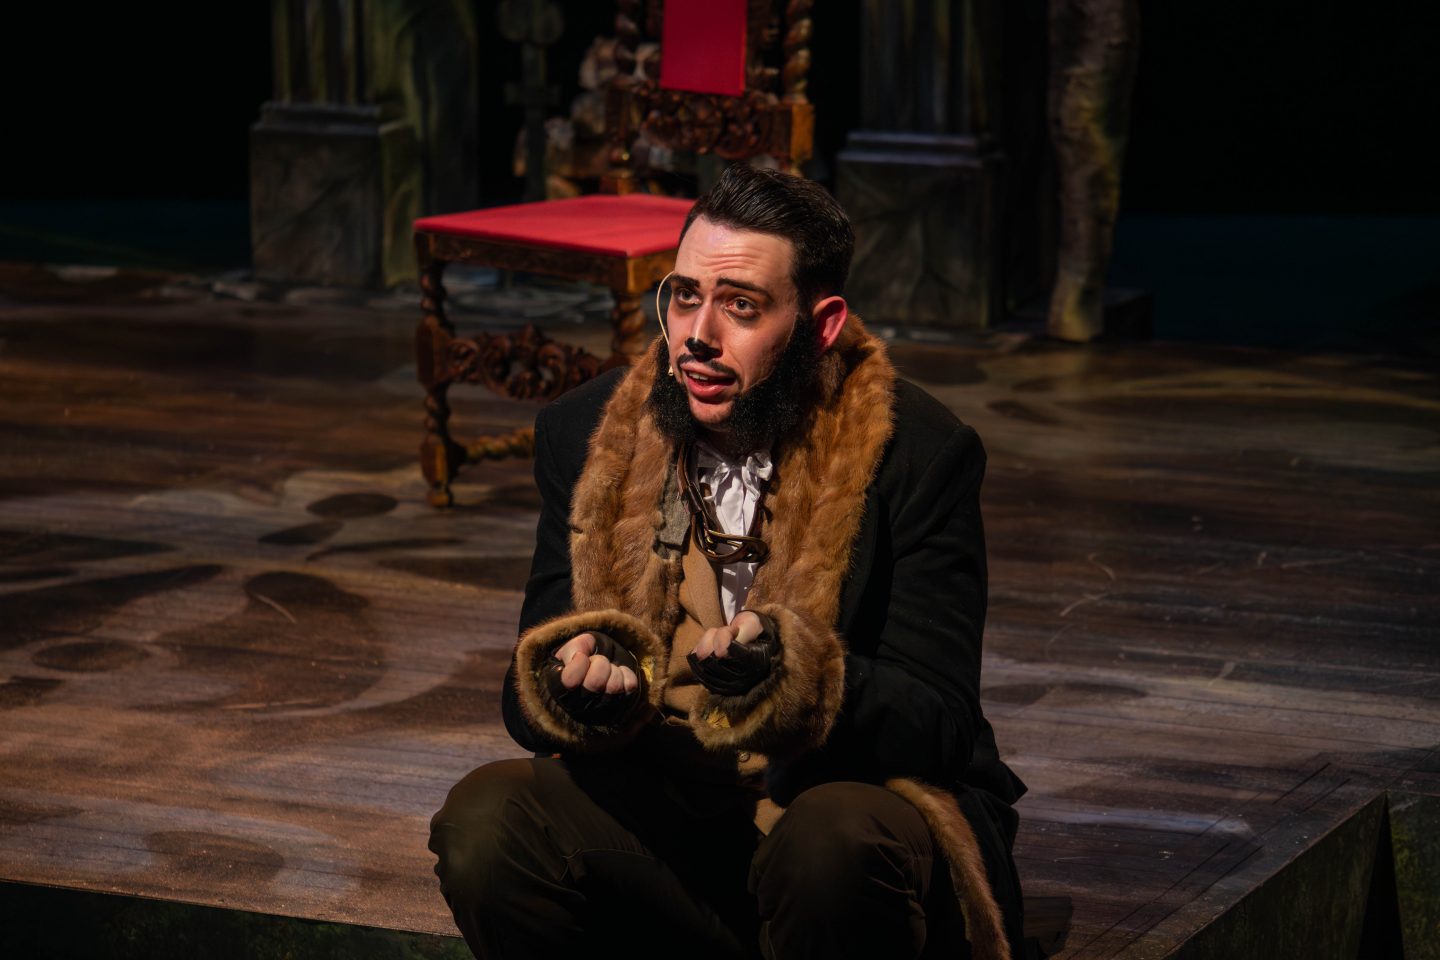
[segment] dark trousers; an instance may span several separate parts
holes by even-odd
[[[618,954],[634,957],[752,958],[969,956],[947,868],[922,818],[911,804],[881,787],[853,782],[824,783],[797,796],[768,837],[754,827],[735,787],[678,785],[648,766],[617,757],[579,760],[529,759],[500,761],[478,769],[456,785],[432,823],[431,840],[443,893],[468,944],[480,960]]]

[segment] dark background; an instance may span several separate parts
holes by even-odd
[[[1440,9],[1431,4],[1209,0],[1204,3],[1142,3],[1142,41],[1113,278],[1117,284],[1147,287],[1157,294],[1157,335],[1177,338],[1305,345],[1360,345],[1370,337],[1435,328],[1440,311],[1440,189],[1434,132],[1440,122],[1440,58],[1433,54]],[[271,91],[268,3],[208,8],[164,3],[137,8],[29,6],[7,12],[10,55],[4,59],[10,137],[0,187],[0,259],[145,264],[163,267],[242,268],[248,260],[248,130]],[[819,4],[811,94],[818,110],[816,177],[829,180],[832,159],[855,120],[858,0]],[[510,156],[521,113],[501,100],[503,83],[519,75],[519,54],[493,32],[493,2],[480,0],[482,134],[481,204],[518,200],[521,183],[510,176]],[[607,2],[566,3],[567,33],[549,54],[554,80],[573,96],[577,61],[592,36],[608,29],[614,8]]]

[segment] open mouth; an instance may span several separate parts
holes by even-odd
[[[701,400],[709,400],[717,398],[736,382],[733,376],[682,368],[687,388],[692,395]]]

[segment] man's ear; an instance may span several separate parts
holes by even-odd
[[[815,323],[820,354],[828,351],[838,339],[848,317],[848,305],[842,296],[834,295],[818,301],[811,312]]]

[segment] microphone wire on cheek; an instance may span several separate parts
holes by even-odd
[[[663,339],[665,343],[668,358],[670,345],[665,317],[661,309],[661,294],[674,271],[672,270],[662,279],[657,287],[655,298],[657,320],[661,327]],[[672,361],[668,366],[667,373],[672,379],[676,378]]]

